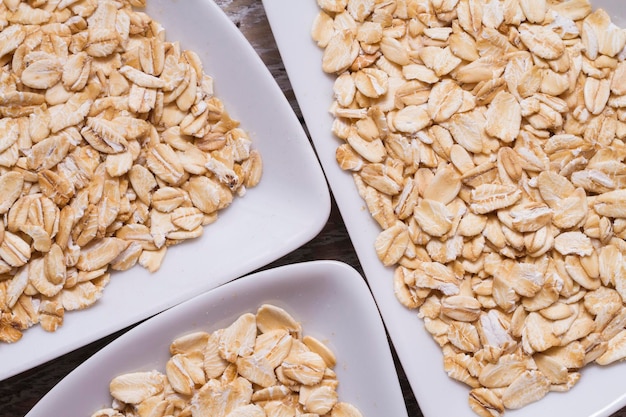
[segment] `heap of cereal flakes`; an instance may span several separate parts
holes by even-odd
[[[87,308],[101,297],[111,270],[124,271],[138,263],[153,272],[159,268],[168,246],[200,236],[205,226],[216,220],[218,212],[259,182],[262,170],[261,158],[237,120],[231,119],[219,98],[213,94],[213,79],[205,73],[197,53],[181,49],[178,43],[165,41],[164,27],[134,7],[146,6],[142,0],[38,0],[32,1],[6,0],[0,3],[0,195],[0,210],[0,341],[14,342],[20,339],[24,330],[38,323],[49,332],[62,324],[65,311]]]
[[[165,373],[158,370],[136,371],[115,376],[110,382],[111,406],[98,409],[90,417],[128,417],[140,415],[234,417],[271,417],[292,416],[363,417],[358,408],[349,402],[340,401],[337,391],[339,381],[334,370],[337,360],[334,353],[326,344],[309,335],[303,335],[302,324],[284,309],[272,304],[262,304],[255,314],[249,312],[241,315],[228,326],[211,332],[199,331],[178,337],[170,345],[170,356],[165,365]]]
[[[321,9],[314,22],[311,36],[324,51],[322,69],[334,75],[333,133],[342,140],[335,154],[341,168],[352,173],[357,189],[382,231],[374,243],[382,264],[395,268],[393,286],[399,301],[423,318],[424,326],[442,348],[447,375],[470,386],[469,405],[480,416],[497,416],[543,398],[549,391],[567,391],[580,379],[580,369],[590,362],[606,365],[626,358],[626,264],[626,141],[626,32],[612,23],[605,10],[593,10],[588,0],[317,0]]]

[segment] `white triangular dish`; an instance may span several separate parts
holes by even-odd
[[[147,320],[116,339],[79,366],[58,384],[28,413],[26,417],[39,417],[57,415],[71,417],[88,416],[101,407],[110,407],[109,383],[113,377],[126,372],[157,370],[164,372],[171,342],[176,337],[199,330],[212,331],[227,326],[243,313],[256,311],[263,303],[270,303],[283,308],[302,324],[302,335],[310,335],[325,343],[336,354],[337,364],[334,368],[337,375],[339,401],[352,403],[366,416],[406,416],[406,410],[384,327],[374,301],[364,279],[351,266],[335,261],[313,261],[270,269],[241,278],[189,300]]]

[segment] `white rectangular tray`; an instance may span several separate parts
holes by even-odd
[[[209,0],[149,0],[146,12],[164,26],[167,40],[180,41],[181,48],[196,51],[203,62],[205,72],[214,78],[215,94],[223,101],[227,111],[250,134],[254,147],[260,150],[265,165],[260,185],[250,189],[243,198],[236,198],[230,207],[220,213],[217,221],[206,227],[202,237],[170,248],[160,270],[152,275],[138,266],[122,273],[113,273],[101,299],[88,310],[66,313],[63,326],[54,333],[47,333],[37,326],[25,331],[22,339],[13,345],[0,344],[0,380],[4,379],[61,355],[155,314],[174,305],[268,264],[311,240],[322,229],[330,214],[330,196],[321,168],[303,128],[276,82],[247,40],[216,4]]]
[[[424,328],[416,313],[404,308],[397,300],[393,292],[393,269],[384,267],[377,257],[374,248],[374,240],[380,231],[357,192],[350,173],[340,170],[335,158],[335,151],[340,142],[331,132],[332,117],[328,111],[333,98],[332,89],[334,78],[321,70],[322,51],[310,37],[312,23],[319,10],[316,0],[263,0],[268,18],[291,83],[326,176],[390,336],[422,412],[427,417],[476,417],[468,405],[469,388],[448,378],[444,371],[441,351]],[[526,415],[534,417],[564,415],[571,417],[606,416],[626,405],[626,388],[622,382],[626,374],[626,364],[617,364],[606,368],[592,367],[585,368],[580,382],[569,392],[564,394],[552,393],[540,401],[517,411],[507,411],[506,415],[512,417]],[[623,1],[605,0],[591,2],[609,9],[613,16],[626,15]],[[625,20],[615,19],[616,24]]]

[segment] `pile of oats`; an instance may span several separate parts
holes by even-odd
[[[567,391],[580,379],[580,369],[590,363],[605,365],[626,359],[626,241],[626,49],[626,31],[614,25],[605,10],[593,10],[588,0],[317,0],[321,9],[313,24],[312,37],[323,50],[322,69],[334,75],[333,132],[342,141],[335,154],[341,168],[352,173],[356,187],[381,230],[374,246],[383,265],[395,268],[393,284],[398,300],[423,318],[425,327],[442,349],[446,373],[471,387],[469,406],[480,416],[497,416],[543,398],[549,391]]]
[[[203,227],[216,220],[218,212],[259,182],[263,165],[246,132],[229,116],[220,99],[213,94],[213,79],[205,73],[197,53],[181,50],[179,43],[166,41],[162,25],[132,7],[145,6],[142,0],[3,0],[0,7],[0,213],[0,341],[14,342],[20,339],[24,330],[38,323],[47,331],[53,331],[63,323],[64,312],[88,307],[101,297],[111,270],[123,271],[138,263],[152,272],[159,268],[168,246],[202,235]]]
[[[339,401],[336,390],[339,382],[333,369],[336,364],[336,356],[324,343],[309,335],[303,336],[302,327],[286,310],[271,304],[263,304],[255,314],[245,313],[227,327],[209,333],[201,331],[181,336],[170,344],[170,357],[165,366],[165,373],[156,370],[135,372],[119,375],[112,380],[109,387],[113,401],[111,407],[98,410],[90,417],[161,416],[261,417],[299,416],[362,417],[360,411],[352,404]]]

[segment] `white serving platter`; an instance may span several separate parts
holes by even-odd
[[[321,72],[322,51],[310,37],[312,23],[319,10],[316,0],[262,0],[283,61],[317,153],[371,289],[401,363],[425,417],[476,417],[468,405],[468,387],[452,380],[444,373],[441,350],[424,328],[416,313],[404,308],[397,300],[393,292],[393,269],[384,267],[377,257],[374,248],[374,240],[380,231],[357,192],[350,173],[340,170],[335,158],[335,151],[340,142],[331,133],[332,117],[328,111],[332,98],[333,77]],[[626,364],[618,364],[607,368],[591,367],[585,368],[580,382],[569,393],[551,393],[545,398],[520,410],[506,410],[506,416],[545,416],[566,415],[570,417],[608,416],[626,405],[626,387],[621,383],[626,375]],[[608,10],[617,23],[625,21],[618,18],[626,15],[622,1],[592,1],[595,6],[601,6]]]
[[[66,314],[63,326],[54,333],[47,333],[38,326],[28,329],[21,340],[11,345],[0,344],[0,381],[105,336],[270,263],[306,243],[320,232],[330,214],[330,197],[323,173],[304,130],[278,85],[254,50],[241,33],[216,4],[209,0],[150,0],[146,12],[164,26],[167,40],[180,41],[181,47],[198,53],[203,62],[205,72],[214,78],[215,93],[224,103],[226,109],[251,136],[254,145],[262,154],[264,170],[260,185],[249,190],[243,198],[236,198],[230,207],[220,213],[217,221],[206,227],[202,237],[170,248],[160,270],[152,274],[138,266],[122,273],[114,273],[100,300],[89,309]]]
[[[109,383],[113,377],[126,372],[157,370],[164,372],[166,362],[169,357],[169,344],[176,337],[199,330],[212,331],[228,326],[240,315],[247,312],[255,313],[260,304],[270,303],[283,308],[302,324],[303,335],[310,335],[327,344],[337,357],[336,373],[339,384],[338,389],[339,401],[349,402],[358,407],[364,417],[387,416],[402,417],[407,415],[397,375],[381,318],[364,279],[351,266],[335,261],[313,261],[270,269],[241,278],[182,303],[142,323],[109,344],[82,364],[60,382],[28,413],[26,417],[43,417],[58,415],[70,417],[89,416],[99,408],[110,406]]]

